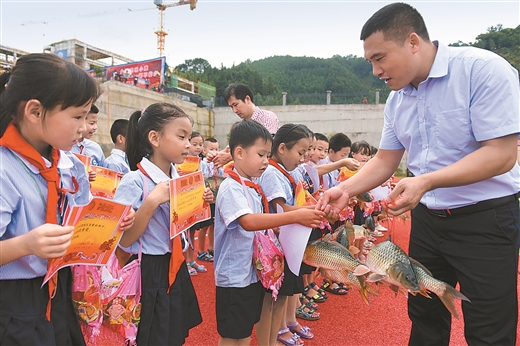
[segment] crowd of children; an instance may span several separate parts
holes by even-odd
[[[124,231],[118,248],[129,254],[128,262],[139,256],[141,263],[141,311],[136,343],[143,345],[182,345],[190,329],[203,322],[190,276],[208,271],[199,261],[214,262],[217,328],[220,335],[219,345],[248,345],[255,324],[259,345],[275,345],[277,341],[287,345],[303,345],[303,340],[315,337],[310,327],[301,325],[297,320],[319,320],[317,308],[328,298],[327,293],[346,294],[347,288],[330,281],[319,287],[312,267],[302,265],[299,275],[294,275],[285,264],[277,299],[273,301],[271,290],[262,286],[252,261],[255,232],[297,223],[312,228],[310,240],[320,238],[335,226],[323,221],[328,216],[312,207],[296,206],[296,189],[299,182],[314,196],[335,185],[341,167],[356,171],[369,159],[374,150],[365,142],[352,143],[344,133],[337,133],[330,137],[312,131],[303,124],[284,124],[273,137],[264,126],[253,120],[244,119],[231,127],[228,151],[233,161],[222,168],[210,160],[219,150],[219,143],[214,138],[206,138],[192,129],[193,120],[181,109],[170,103],[155,103],[113,123],[109,132],[115,147],[106,160],[101,147],[90,139],[97,129],[98,108],[93,104],[99,95],[98,84],[76,66],[49,54],[33,54],[20,58],[12,72],[1,76],[0,144],[2,183],[0,226],[1,241],[0,302],[2,317],[0,324],[0,344],[44,344],[85,345],[72,304],[70,268],[59,270],[56,293],[50,283],[40,287],[47,268],[47,259],[62,256],[71,241],[73,226],[61,226],[67,205],[87,204],[92,197],[88,184],[97,178],[91,171],[87,173],[75,153],[90,156],[92,166],[101,166],[118,172],[121,178],[113,200],[133,207],[120,226]],[[188,234],[170,239],[169,181],[183,174],[179,166],[189,156],[197,157],[206,183],[204,201],[211,206],[211,218],[193,226]],[[39,88],[25,88],[27,74]],[[363,211],[359,208],[354,220],[362,220]],[[45,73],[52,68],[57,74]]]

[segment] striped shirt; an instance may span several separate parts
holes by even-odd
[[[39,173],[39,169],[19,155],[7,148],[0,146],[0,240],[2,241],[26,234],[33,229],[44,224],[46,219],[47,183]],[[79,191],[75,194],[66,193],[68,205],[86,205],[91,199],[88,179],[83,164],[72,153],[61,151],[58,166],[63,187],[69,190],[73,189],[72,179],[73,175],[79,183]],[[0,266],[0,280],[29,279],[44,276],[47,271],[47,259],[43,259],[34,255],[29,255]],[[51,162],[46,161],[49,167]]]

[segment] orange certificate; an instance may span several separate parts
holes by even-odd
[[[170,237],[173,238],[196,223],[209,219],[211,215],[209,204],[205,203],[203,198],[205,189],[205,185],[202,173],[199,169],[199,171],[178,177],[178,178],[171,180],[169,185],[170,191]]]
[[[101,266],[106,264],[110,256],[115,250],[122,235],[119,225],[131,207],[126,205],[120,204],[113,201],[98,197],[94,197],[89,204],[82,206],[74,206],[69,211],[65,225],[74,225],[74,232],[71,243],[63,257],[53,259],[50,264],[43,283],[44,284],[60,269],[69,266],[78,264],[87,265],[96,265]]]
[[[112,199],[114,195],[120,179],[121,175],[117,172],[106,168],[95,166],[91,166],[92,170],[96,173],[96,179],[90,183],[90,189],[93,196],[97,196]]]
[[[308,191],[303,188],[303,184],[301,179],[297,185],[295,193],[295,205],[298,206],[312,206],[317,204],[316,200]]]
[[[91,157],[82,154],[76,153],[73,153],[84,165],[88,176],[89,170],[90,172],[91,162],[92,161]]]
[[[200,170],[200,166],[201,158],[196,156],[187,156],[184,162],[181,164],[177,166],[178,170],[184,175],[195,172],[199,170]]]
[[[342,167],[339,174],[337,178],[337,181],[340,182],[344,181],[351,177],[358,172],[358,170],[352,171],[345,167]]]

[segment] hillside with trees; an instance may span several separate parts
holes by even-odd
[[[282,92],[287,92],[287,104],[326,104],[326,90],[332,91],[331,103],[361,103],[365,96],[370,104],[375,102],[375,90],[380,88],[380,102],[384,103],[390,91],[377,77],[373,76],[371,64],[367,62],[364,58],[353,55],[345,56],[336,55],[330,58],[326,58],[283,56],[274,56],[255,61],[248,60],[230,68],[224,67],[212,67],[205,59],[199,58],[187,60],[176,68],[179,75],[191,80],[200,81],[216,87],[217,98],[216,102],[217,106],[224,106],[222,94],[226,86],[234,82],[244,83],[250,86],[255,93],[255,104],[260,105],[282,105]],[[520,26],[513,28],[504,28],[500,24],[488,28],[486,33],[478,35],[475,42],[466,43],[459,41],[449,46],[474,46],[492,51],[502,56],[512,64],[516,69],[520,71]]]

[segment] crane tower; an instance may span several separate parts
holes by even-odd
[[[191,10],[194,10],[196,7],[197,0],[181,0],[177,2],[169,4],[164,4],[164,0],[154,0],[154,3],[157,7],[159,11],[159,29],[154,32],[157,36],[157,46],[158,56],[163,56],[165,45],[165,38],[168,33],[164,29],[164,12],[166,8],[189,4]]]

